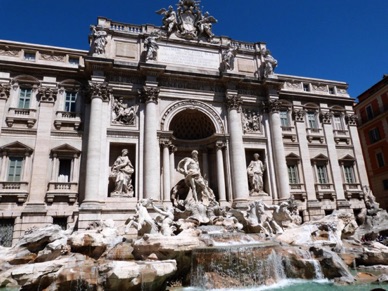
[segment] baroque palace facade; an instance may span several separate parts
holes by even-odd
[[[52,223],[68,226],[74,223],[82,230],[91,222],[111,218],[120,225],[135,211],[136,203],[142,198],[150,198],[157,203],[168,205],[179,193],[179,181],[185,177],[177,171],[179,161],[197,151],[202,175],[222,206],[245,207],[249,201],[261,199],[274,204],[293,197],[304,221],[319,218],[337,209],[346,209],[358,215],[365,207],[363,187],[368,183],[353,110],[353,99],[347,94],[347,83],[274,73],[277,63],[264,43],[249,43],[212,35],[211,26],[217,21],[207,13],[203,14],[193,0],[179,1],[178,9],[160,9],[163,26],[124,24],[101,17],[92,29],[89,51],[0,40],[0,209],[1,245],[10,245],[22,236],[26,230]],[[247,172],[247,167],[254,159],[262,161],[256,183]]]

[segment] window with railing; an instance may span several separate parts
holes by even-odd
[[[287,166],[288,170],[289,184],[297,184],[301,183],[299,181],[298,168],[296,164],[288,164]]]
[[[318,164],[316,165],[317,175],[318,183],[321,184],[325,184],[329,183],[327,172],[327,166],[324,164]]]
[[[347,184],[351,184],[356,183],[354,171],[353,165],[347,164],[345,164],[343,168],[344,170],[345,181]]]
[[[8,171],[7,180],[9,182],[20,182],[22,177],[22,173],[23,159],[22,157],[16,157],[11,156],[9,159]]]
[[[283,110],[279,111],[281,126],[284,127],[290,127],[290,125],[289,114],[287,110]]]
[[[345,130],[343,116],[342,118],[341,114],[334,114],[333,117],[333,126],[334,130],[341,131]]]
[[[18,107],[18,108],[23,109],[29,109],[30,107],[32,93],[32,89],[28,88],[20,88],[19,94]]]
[[[77,94],[78,96],[77,92],[71,91],[66,91],[65,94],[65,106],[64,110],[67,112],[75,112],[76,110],[76,108]]]
[[[314,129],[318,129],[318,127],[317,116],[315,112],[309,111],[307,113],[307,122],[308,128]]]

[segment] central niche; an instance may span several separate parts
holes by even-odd
[[[193,109],[187,109],[180,112],[172,119],[168,130],[173,131],[173,136],[178,139],[187,140],[198,140],[207,138],[211,136],[215,133],[215,129],[214,125],[208,116],[201,112],[197,110]]]

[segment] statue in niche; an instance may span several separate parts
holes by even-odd
[[[101,55],[105,54],[105,47],[107,43],[106,36],[107,38],[107,32],[103,30],[104,29],[100,26],[96,26],[92,25],[91,27],[93,40],[92,44],[93,46],[93,54],[97,55]]]
[[[134,125],[137,111],[137,106],[128,107],[128,104],[125,104],[122,97],[118,98],[113,99],[112,107],[112,123],[115,123],[127,125]]]
[[[263,49],[262,52],[261,52],[264,57],[264,61],[265,65],[264,70],[264,77],[267,78],[271,75],[275,74],[274,73],[274,70],[276,67],[278,63],[276,59],[272,56],[270,51],[266,49]]]
[[[159,37],[158,33],[157,32],[153,32],[145,39],[144,43],[144,47],[146,50],[146,60],[157,60],[157,52],[159,48],[159,47],[156,41]]]
[[[244,110],[246,111],[243,111],[242,118],[243,129],[244,133],[252,133],[259,132],[260,130],[260,118],[257,112],[248,110]]]
[[[254,196],[255,195],[266,195],[268,194],[263,191],[263,174],[266,168],[262,161],[258,158],[261,156],[257,153],[255,153],[253,157],[255,158],[250,162],[250,163],[247,169],[248,178],[251,190],[250,191],[250,195]]]
[[[208,183],[203,177],[200,170],[198,158],[198,151],[192,150],[191,157],[187,157],[181,160],[178,164],[177,168],[178,172],[179,172],[185,176],[185,184],[190,188],[191,196],[186,198],[187,201],[191,199],[196,203],[201,202],[206,205],[209,205],[210,201],[214,201],[215,199],[213,191],[208,187]]]
[[[134,195],[131,176],[134,172],[134,168],[130,160],[127,155],[128,155],[128,149],[123,149],[121,154],[115,161],[111,168],[110,177],[115,179],[115,187],[114,191],[110,194],[112,198],[113,197],[133,197]]]
[[[222,53],[222,58],[221,71],[225,72],[229,70],[234,70],[234,63],[235,57],[239,48],[239,46],[238,46],[234,48],[229,44],[227,49],[225,49]]]

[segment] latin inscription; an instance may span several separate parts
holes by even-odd
[[[159,45],[158,56],[158,62],[171,64],[178,65],[196,67],[200,67],[218,70],[219,66],[219,54],[217,53],[208,52],[196,50],[192,50],[180,48],[175,48],[163,46]]]

